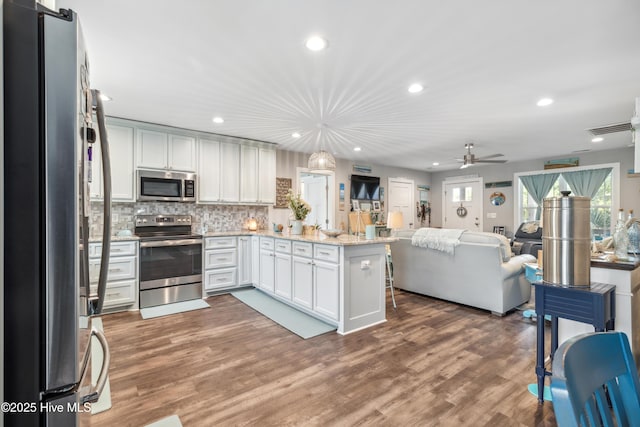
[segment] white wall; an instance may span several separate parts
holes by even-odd
[[[550,158],[544,158],[527,161],[508,163],[498,165],[476,166],[463,170],[456,170],[437,173],[432,173],[432,199],[437,202],[432,205],[432,225],[441,227],[442,221],[442,209],[441,204],[442,182],[446,177],[475,174],[483,177],[485,183],[501,181],[513,181],[514,173],[540,170],[544,170],[544,162]],[[578,156],[580,166],[610,163],[620,163],[620,207],[626,210],[633,209],[637,217],[640,213],[640,178],[627,178],[627,170],[633,169],[634,151],[632,147],[585,153]],[[484,189],[484,231],[492,231],[494,225],[505,225],[508,235],[513,234],[514,212],[514,198],[515,190],[513,186],[494,189]],[[494,206],[489,203],[489,195],[495,191],[500,191],[506,195],[506,202],[500,206]],[[487,213],[496,213],[496,219],[487,218]],[[574,154],[566,157],[576,157]]]
[[[417,185],[431,185],[430,173],[425,172],[362,162],[356,164],[366,164],[371,166],[372,172],[368,174],[353,171],[353,160],[336,159],[335,184],[335,227],[339,227],[341,223],[348,224],[348,215],[350,207],[350,185],[349,176],[353,174],[381,177],[381,186],[385,188],[385,201],[388,196],[387,181],[389,177],[412,179],[416,185],[414,199],[418,201],[419,197]],[[297,184],[296,167],[307,167],[309,154],[282,150],[277,150],[276,159],[276,176],[282,178],[291,178],[293,187],[296,188]],[[290,209],[276,209],[270,207],[269,212],[270,222],[280,223],[287,226],[289,217]],[[344,210],[339,210],[339,183],[345,183],[345,197]],[[429,200],[433,200],[433,192],[431,192]],[[417,223],[416,217],[412,222]]]

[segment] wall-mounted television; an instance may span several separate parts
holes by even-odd
[[[350,198],[358,200],[380,200],[380,178],[376,177],[356,175],[351,175]]]

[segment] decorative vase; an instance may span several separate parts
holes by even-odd
[[[301,220],[292,220],[291,223],[292,227],[291,230],[291,234],[294,235],[300,235],[302,234],[303,226],[303,221]]]

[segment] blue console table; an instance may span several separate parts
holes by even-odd
[[[590,287],[569,287],[551,284],[536,280],[533,284],[535,288],[535,309],[537,316],[537,342],[536,367],[538,398],[539,403],[543,403],[543,395],[545,376],[550,376],[551,372],[545,370],[545,349],[544,319],[545,315],[551,315],[551,360],[558,346],[558,318],[563,318],[585,323],[592,324],[597,332],[614,329],[615,313],[615,285],[592,283]]]

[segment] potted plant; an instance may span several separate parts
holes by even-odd
[[[291,222],[292,226],[291,230],[291,234],[298,235],[302,234],[302,224],[303,222],[311,211],[311,207],[307,202],[302,199],[300,193],[294,194],[290,188],[286,197],[288,205],[292,212],[293,218]]]

